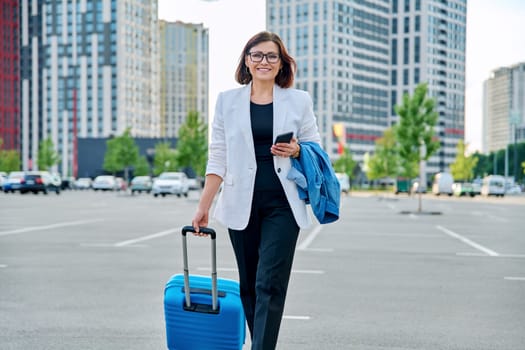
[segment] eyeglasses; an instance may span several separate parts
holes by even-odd
[[[280,55],[276,53],[267,53],[265,54],[261,52],[249,52],[248,55],[249,55],[252,62],[257,63],[262,62],[265,56],[267,61],[269,63],[276,63],[280,60]]]

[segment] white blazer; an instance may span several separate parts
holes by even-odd
[[[257,164],[256,163],[250,116],[250,103],[251,83],[242,87],[226,91],[219,94],[216,105],[209,150],[206,174],[215,174],[223,178],[223,188],[220,193],[212,216],[225,226],[232,229],[241,230],[247,226],[250,216]],[[320,143],[320,137],[310,95],[305,91],[290,88],[284,89],[274,84],[273,95],[273,138],[282,133],[292,131],[301,143],[310,141]],[[286,178],[291,166],[291,158],[273,157],[275,171],[282,184],[285,193],[296,221],[300,228],[306,228],[313,223],[304,201],[299,198],[296,183]]]

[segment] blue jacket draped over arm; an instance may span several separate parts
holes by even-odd
[[[297,184],[300,198],[304,200],[311,205],[314,214],[321,224],[325,224],[333,222],[339,218],[340,196],[340,185],[327,154],[318,143],[312,142],[301,142],[301,154],[299,158],[292,158],[292,167],[287,176],[287,178],[293,181]]]

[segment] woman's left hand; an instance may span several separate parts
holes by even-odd
[[[271,149],[271,153],[276,156],[285,157],[290,157],[295,154],[296,154],[300,146],[299,146],[297,138],[294,137],[289,143],[279,143],[272,145]]]

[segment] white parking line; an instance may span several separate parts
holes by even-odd
[[[53,229],[63,227],[81,225],[100,221],[104,221],[101,219],[97,219],[93,220],[83,220],[68,222],[59,223],[55,224],[40,226],[29,227],[18,229],[6,231],[1,231],[0,236],[4,236],[17,234],[36,231]]]
[[[448,235],[459,240],[468,245],[469,245],[474,248],[477,249],[490,256],[499,256],[499,253],[496,252],[477,243],[471,240],[443,227],[437,224],[436,228]]]
[[[308,248],[309,246],[315,239],[322,229],[322,227],[321,225],[317,225],[312,231],[301,243],[297,248],[297,250],[304,250]]]
[[[285,315],[281,318],[285,319],[296,320],[309,320],[312,318],[309,316],[295,316],[289,315]]]
[[[168,235],[180,231],[180,228],[176,229],[172,229],[144,236],[134,239],[119,242],[114,244],[115,247],[122,247],[132,245],[136,243],[156,238]]]
[[[504,277],[505,280],[518,281],[525,281],[525,277],[513,277],[509,276],[511,277]]]

